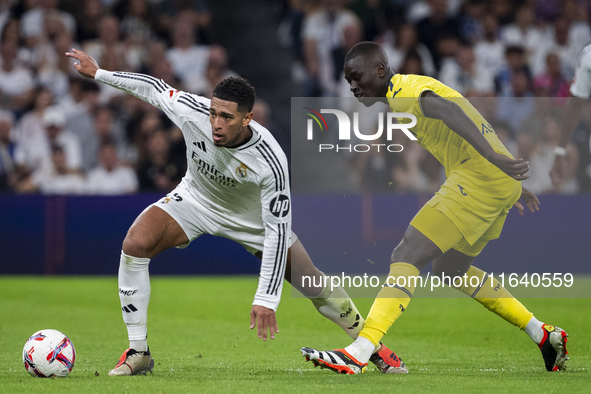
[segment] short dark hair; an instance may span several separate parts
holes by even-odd
[[[242,112],[251,112],[256,98],[256,93],[254,88],[246,79],[238,77],[228,77],[220,82],[215,88],[212,96],[222,100],[236,102],[238,110]]]
[[[386,65],[388,64],[388,59],[386,54],[383,48],[378,44],[374,42],[368,41],[364,41],[356,44],[350,49],[345,58],[345,62],[352,60],[360,56],[364,58],[373,58],[377,61]]]

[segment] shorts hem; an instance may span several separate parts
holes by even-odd
[[[411,221],[410,225],[417,229],[420,232],[424,235],[430,240],[444,253],[447,251],[436,239],[436,238],[427,231],[421,226],[416,224]]]

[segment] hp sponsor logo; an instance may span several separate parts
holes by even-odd
[[[290,203],[289,198],[285,195],[281,194],[270,201],[269,209],[273,215],[280,218],[284,217],[289,213],[290,207]]]

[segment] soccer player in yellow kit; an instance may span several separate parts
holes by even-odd
[[[363,42],[354,46],[346,56],[344,70],[345,76],[355,97],[369,107],[385,96],[393,112],[414,114],[418,122],[410,130],[416,137],[420,145],[435,156],[445,168],[447,179],[440,189],[413,218],[400,243],[393,251],[388,279],[377,296],[359,336],[352,344],[344,349],[321,351],[305,347],[301,351],[306,360],[339,373],[355,374],[364,372],[374,350],[393,323],[409,306],[416,284],[416,278],[424,266],[433,260],[433,274],[442,277],[468,276],[457,289],[470,296],[503,319],[525,331],[540,348],[548,371],[562,370],[568,357],[566,349],[567,335],[563,329],[540,322],[494,278],[472,265],[474,259],[482,250],[488,241],[499,237],[509,209],[515,205],[522,215],[524,207],[519,202],[521,196],[532,213],[539,203],[535,195],[522,187],[520,181],[528,178],[529,163],[520,159],[514,159],[498,138],[492,127],[470,103],[458,93],[435,79],[425,76],[396,74],[390,69],[385,52],[377,43]],[[478,286],[470,286],[470,277],[478,277]]]

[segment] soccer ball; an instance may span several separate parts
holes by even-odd
[[[69,338],[59,331],[51,329],[45,329],[37,332],[30,337],[26,343],[23,350],[23,362],[25,367],[29,374],[35,377],[47,378],[54,377],[65,377],[72,371],[75,361],[75,350],[73,345]]]

